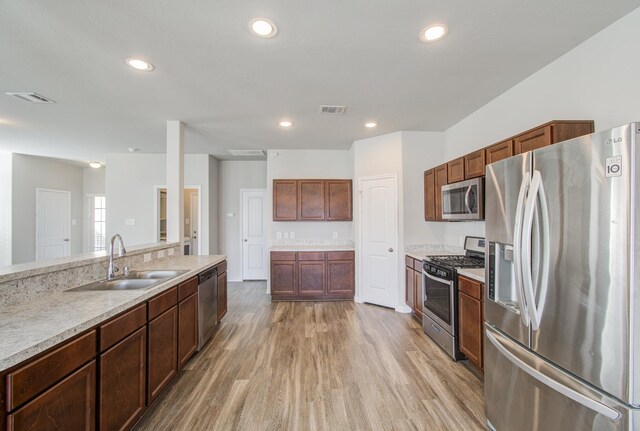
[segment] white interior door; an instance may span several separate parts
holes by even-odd
[[[360,180],[361,202],[360,208],[361,216],[361,261],[360,276],[362,292],[361,299],[365,302],[390,307],[396,307],[398,292],[398,281],[397,270],[398,222],[397,181],[395,176],[373,178],[364,178]]]
[[[41,189],[36,189],[36,260],[53,259],[70,255],[70,207],[71,195],[69,191],[64,191]]]
[[[199,193],[191,193],[190,198],[190,225],[189,223],[190,230],[189,235],[191,239],[191,243],[190,252],[191,255],[199,255],[199,222]]]
[[[242,190],[242,245],[243,267],[243,280],[263,280],[267,279],[267,260],[265,218],[266,189],[261,189],[257,190]]]

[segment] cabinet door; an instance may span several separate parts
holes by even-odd
[[[464,158],[460,157],[451,161],[447,163],[447,177],[448,183],[453,183],[464,180]]]
[[[298,180],[298,185],[297,220],[325,220],[325,184],[324,180]]]
[[[185,365],[195,352],[197,348],[198,340],[198,296],[196,292],[178,304],[178,368],[180,369]]]
[[[298,260],[298,292],[300,296],[323,296],[326,292],[326,281],[325,277],[326,271],[326,262],[323,260],[304,261]]]
[[[485,172],[485,153],[484,148],[466,155],[464,158],[465,179],[469,179],[484,176]]]
[[[227,311],[227,273],[226,271],[218,275],[217,282],[217,314],[218,322],[219,324],[222,318],[226,313]]]
[[[351,297],[354,295],[355,286],[354,275],[355,271],[354,260],[328,260],[327,265],[327,295],[343,295]]]
[[[547,125],[526,133],[525,133],[514,138],[514,142],[515,154],[519,154],[530,151],[550,145],[552,143],[551,138],[551,125]]]
[[[60,430],[95,430],[95,422],[96,364],[94,360],[69,376],[42,394],[11,414],[7,415],[6,422],[8,431],[28,430],[37,431]]]
[[[554,144],[566,140],[593,133],[594,131],[594,122],[590,120],[576,120],[572,121],[557,121],[552,124],[552,144]]]
[[[130,429],[142,415],[145,409],[146,379],[146,326],[141,328],[108,350],[100,356],[99,377],[99,430],[104,431]]]
[[[423,296],[423,284],[422,273],[414,269],[413,272],[414,282],[413,280],[414,288],[414,305],[413,309],[416,316],[420,320],[422,320],[423,310],[423,303],[424,305]]]
[[[444,164],[434,168],[435,178],[435,219],[441,222],[442,218],[442,198],[441,187],[448,183],[447,170],[447,164]]]
[[[414,278],[413,273],[414,272],[413,267],[405,266],[405,300],[407,305],[413,309],[414,308],[415,294]]]
[[[297,180],[273,180],[273,221],[295,221],[297,218]]]
[[[435,198],[435,173],[434,168],[424,172],[424,209],[425,221],[436,221]]]
[[[352,221],[352,180],[327,180],[325,183],[325,190],[326,194],[325,199],[325,220],[330,221]]]
[[[148,343],[148,391],[147,395],[148,405],[152,403],[173,378],[177,374],[178,366],[178,339],[177,335],[178,327],[178,308],[176,305],[153,320],[149,322]]]
[[[297,295],[298,291],[297,286],[297,281],[296,260],[290,260],[288,261],[284,260],[274,261],[272,258],[271,265],[271,292],[272,296],[293,295]]]
[[[487,165],[505,159],[514,155],[513,144],[513,140],[509,139],[495,144],[490,146],[485,149],[485,157]]]
[[[459,341],[460,351],[466,355],[470,363],[480,370],[481,365],[482,347],[482,311],[481,302],[461,292],[458,293],[459,303],[459,324],[460,328]]]

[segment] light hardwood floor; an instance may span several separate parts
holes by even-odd
[[[190,362],[138,424],[137,430],[437,430],[464,430],[485,429],[483,382],[463,364],[453,362],[423,333],[420,325],[409,316],[385,308],[351,302],[325,302],[271,303],[264,282],[229,283],[228,312],[213,339]]]

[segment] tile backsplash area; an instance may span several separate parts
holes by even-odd
[[[57,268],[53,265],[50,271],[44,272],[39,270],[33,275],[28,275],[30,271],[25,271],[25,275],[21,277],[15,276],[0,278],[0,306],[8,306],[24,302],[41,297],[44,294],[59,292],[105,278],[108,261],[107,257],[99,259],[91,259],[88,264],[62,265]],[[134,268],[145,262],[161,259],[165,256],[180,255],[182,248],[178,245],[172,244],[164,247],[160,246],[150,249],[144,249],[127,253],[125,257],[119,257],[113,260],[119,268],[123,268],[125,265]]]

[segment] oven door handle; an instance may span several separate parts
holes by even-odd
[[[436,277],[429,274],[423,270],[423,274],[427,277],[435,281],[443,283],[449,285],[451,285],[452,281],[451,280],[447,280]]]

